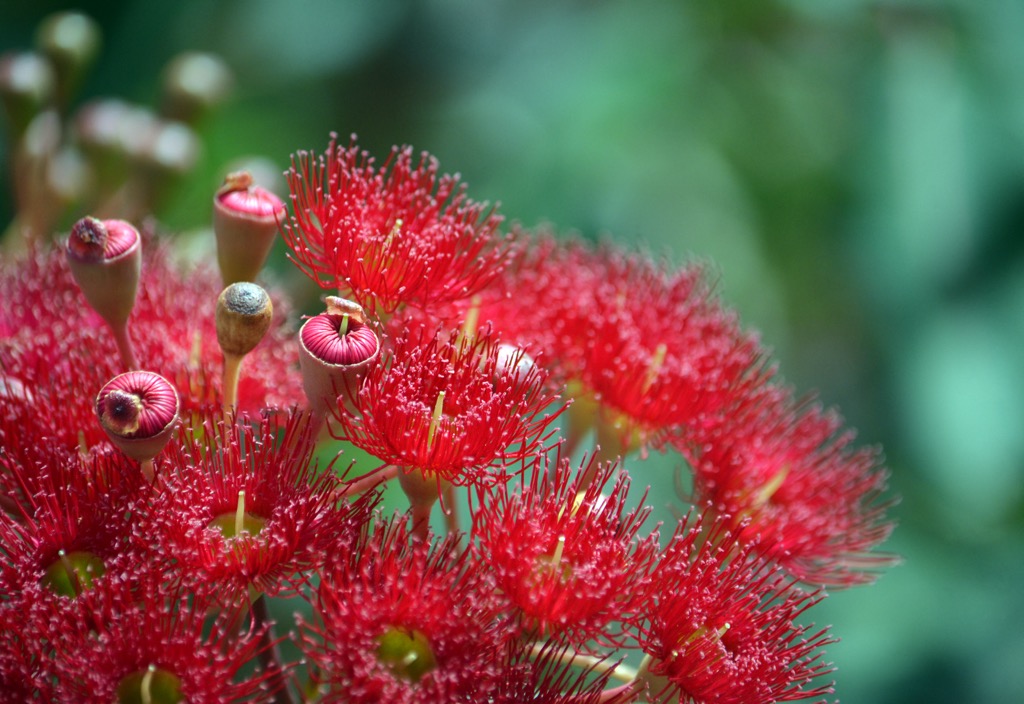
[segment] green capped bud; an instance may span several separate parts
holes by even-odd
[[[220,58],[212,54],[193,52],[178,54],[167,66],[164,73],[164,88],[161,112],[165,118],[193,125],[200,121],[211,109],[225,100],[232,87],[233,79],[230,69]]]
[[[56,92],[57,80],[54,70],[48,61],[41,55],[34,53],[19,53],[4,55],[0,60],[0,93],[8,122],[15,137],[20,138],[36,115],[49,106]]]
[[[101,32],[98,24],[91,18],[81,13],[71,11],[55,13],[49,16],[40,24],[36,36],[37,47],[49,58],[56,70],[58,103],[62,106],[67,106],[75,94],[88,70],[92,67],[101,45]]]

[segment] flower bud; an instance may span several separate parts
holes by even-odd
[[[218,263],[225,285],[241,281],[253,281],[266,260],[278,232],[278,221],[283,218],[285,211],[284,203],[274,194],[253,184],[252,176],[247,172],[236,172],[228,175],[214,197],[213,224],[217,245]]]
[[[96,398],[95,407],[101,425],[114,445],[131,458],[141,462],[150,461],[160,452],[169,440],[178,419],[179,401],[176,389],[165,379],[156,373],[147,371],[132,371],[114,377],[100,391]]]
[[[125,126],[134,108],[121,100],[113,99],[102,99],[89,102],[78,109],[73,118],[73,128],[76,143],[89,162],[96,186],[101,197],[108,196],[122,184],[128,174],[128,152],[125,142]]]
[[[214,107],[225,99],[231,89],[233,79],[230,71],[224,62],[215,55],[196,52],[187,52],[178,55],[167,66],[164,73],[163,94],[161,113],[166,118],[194,125]]]
[[[249,282],[238,282],[230,285],[224,289],[218,298],[216,310],[216,329],[218,342],[225,355],[244,356],[257,346],[267,332],[273,316],[273,307],[270,297],[262,287]]]
[[[194,130],[184,123],[156,119],[148,131],[144,133],[145,139],[139,145],[139,149],[133,151],[137,190],[134,194],[138,201],[135,207],[143,212],[158,208],[172,190],[195,166],[201,150],[200,140]]]
[[[526,383],[530,378],[531,372],[537,368],[536,362],[524,349],[501,342],[497,348],[497,359],[495,371],[498,375],[507,374],[518,383]]]
[[[56,78],[52,66],[40,55],[33,53],[6,54],[0,60],[0,95],[14,136],[20,138],[34,117],[42,111],[51,101],[56,89]]]
[[[49,57],[57,72],[58,98],[60,105],[65,106],[69,103],[86,73],[92,65],[99,51],[101,40],[100,27],[93,19],[79,12],[60,12],[48,16],[39,26],[36,36],[36,43],[39,49]]]
[[[376,334],[366,321],[363,309],[353,302],[329,295],[325,313],[309,318],[300,330],[300,351],[299,358],[305,393],[315,414],[322,417],[337,404],[338,396],[344,396],[347,403],[359,383],[379,357],[381,345]]]
[[[114,329],[125,327],[135,303],[141,266],[141,239],[137,230],[129,223],[119,220],[101,220],[88,216],[73,224],[67,245],[66,256],[69,268],[91,307]]]
[[[244,356],[257,346],[267,332],[273,316],[273,306],[268,294],[258,285],[248,282],[238,282],[226,287],[219,296],[216,311],[216,329],[218,342],[224,354],[224,368],[223,389],[225,410],[229,411],[236,404],[241,363]]]

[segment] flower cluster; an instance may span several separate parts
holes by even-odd
[[[516,228],[504,233],[496,208],[471,200],[457,177],[441,174],[437,160],[403,146],[379,165],[353,142],[293,157],[285,202],[235,173],[213,199],[219,271],[176,263],[170,237],[123,220],[85,217],[53,241],[33,233],[0,272],[0,519],[0,700],[91,702],[627,702],[761,703],[817,698],[832,691],[824,649],[834,637],[804,620],[827,588],[866,584],[895,559],[874,550],[891,532],[884,470],[875,451],[855,448],[837,413],[793,398],[753,333],[717,297],[702,266],[671,267],[639,253]],[[325,309],[297,328],[284,295],[256,284],[270,229],[279,230],[297,267],[328,292]],[[666,538],[650,519],[653,501],[629,472],[649,452],[675,453],[692,468],[693,486]],[[389,516],[380,506],[385,486],[404,491],[408,508]],[[371,466],[344,463],[348,446],[375,458]]]

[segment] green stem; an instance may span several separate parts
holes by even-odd
[[[138,366],[128,334],[127,329],[127,323],[117,326],[111,326],[111,330],[115,340],[116,345],[118,349],[122,364],[127,371],[136,370]]]

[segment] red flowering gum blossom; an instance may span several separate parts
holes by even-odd
[[[163,565],[184,584],[215,588],[221,600],[244,599],[251,589],[272,595],[291,590],[291,580],[321,567],[331,558],[350,549],[377,499],[372,493],[350,502],[337,500],[340,478],[329,468],[320,472],[313,460],[315,438],[307,417],[295,412],[259,418],[210,416],[167,451],[157,496],[140,509],[142,530],[153,553],[153,561]]]
[[[55,469],[69,458],[103,449],[118,456],[138,475],[138,468],[110,445],[105,432],[96,420],[94,393],[103,383],[89,366],[88,350],[69,350],[70,356],[87,371],[79,376],[64,377],[55,369],[52,377],[28,386],[13,376],[6,376],[0,371],[0,465],[0,506],[12,513],[18,512],[14,505],[29,507],[34,494],[42,489],[37,480],[45,482]],[[22,368],[20,359],[11,363],[10,371],[32,375],[36,371]],[[0,351],[0,366],[7,364],[7,360]]]
[[[300,347],[299,359],[305,393],[315,416],[322,417],[338,406],[339,396],[348,407],[361,381],[380,356],[380,341],[372,327],[368,323],[365,313],[359,304],[328,295],[326,312],[310,318],[303,325],[299,333]]]
[[[218,263],[225,286],[238,282],[246,281],[253,282],[265,262],[278,232],[278,224],[287,213],[283,203],[274,193],[253,184],[252,176],[247,172],[236,172],[228,175],[223,186],[215,194],[213,202],[213,226],[216,238]]]
[[[758,382],[756,371],[763,355],[755,337],[741,331],[735,312],[726,310],[713,298],[703,270],[695,265],[670,274],[654,263],[638,258],[608,259],[604,283],[593,292],[592,321],[594,341],[584,358],[583,383],[595,396],[601,410],[598,429],[607,428],[622,444],[625,451],[650,445],[661,448],[667,440],[719,417],[747,385]]]
[[[480,504],[474,514],[472,542],[481,560],[493,570],[498,586],[519,612],[521,626],[528,634],[548,636],[566,635],[574,642],[596,641],[621,645],[604,628],[630,611],[637,595],[642,592],[658,550],[657,534],[640,539],[636,537],[651,509],[643,508],[626,513],[625,503],[630,481],[625,473],[615,476],[615,464],[596,470],[591,460],[574,473],[567,459],[549,461],[546,456],[531,467],[532,478],[512,493],[505,485],[479,494]],[[581,489],[584,475],[595,476],[585,491]]]
[[[16,609],[22,616],[18,629],[23,638],[40,639],[40,631],[55,619],[76,610],[75,599],[103,579],[145,569],[141,553],[136,549],[131,518],[125,508],[130,500],[141,495],[139,482],[129,485],[127,480],[140,475],[131,461],[111,448],[108,453],[89,458],[51,445],[37,449],[37,473],[21,477],[26,497],[13,515],[0,511],[0,554],[5,555],[0,565],[0,594],[5,595],[1,609]],[[17,468],[7,468],[5,460],[0,460],[0,475]],[[0,634],[0,643],[4,642],[7,634]],[[4,680],[0,663],[0,683]]]
[[[560,242],[547,232],[536,235],[522,234],[520,252],[501,280],[501,296],[482,296],[480,316],[493,322],[496,332],[510,341],[546,351],[545,363],[567,382],[576,401],[569,411],[571,445],[596,424],[605,455],[627,454],[633,450],[660,449],[692,428],[714,421],[747,389],[763,381],[759,370],[763,353],[755,337],[741,330],[736,314],[723,307],[713,296],[703,268],[694,264],[676,272],[639,254],[627,253],[607,244],[596,248],[576,241]]]
[[[812,404],[797,405],[788,389],[771,384],[743,405],[721,425],[698,432],[693,443],[680,447],[694,468],[697,502],[706,502],[720,515],[731,516],[736,529],[763,554],[807,584],[840,587],[871,583],[882,569],[897,562],[895,556],[870,552],[888,537],[895,525],[884,515],[893,502],[880,500],[887,487],[888,472],[880,465],[877,450],[852,448],[853,432],[843,430],[841,417]]]
[[[492,281],[505,265],[511,243],[497,234],[502,219],[489,205],[468,200],[457,176],[439,175],[437,160],[424,153],[415,165],[411,147],[395,148],[380,169],[371,157],[352,143],[348,149],[338,146],[334,135],[324,155],[301,152],[294,156],[287,176],[294,213],[281,230],[297,266],[323,289],[338,288],[373,314],[391,313],[404,304],[423,309],[469,297]]]
[[[805,611],[823,598],[821,593],[808,594],[792,587],[778,567],[763,561],[729,534],[721,523],[711,525],[688,516],[682,520],[653,576],[646,605],[640,610],[638,637],[640,647],[652,658],[643,679],[647,680],[649,701],[668,702],[680,701],[722,704],[764,704],[818,697],[832,691],[831,685],[818,680],[833,671],[830,665],[820,662],[821,648],[833,642],[825,629],[816,631],[795,621]]]
[[[96,398],[95,407],[100,423],[112,442],[128,456],[138,461],[150,460],[160,452],[169,440],[178,420],[179,401],[176,390],[165,378],[153,372],[135,371],[119,375],[108,382],[100,391]]]
[[[56,702],[186,702],[193,704],[223,704],[229,702],[269,702],[273,699],[267,683],[270,672],[247,673],[243,680],[237,676],[245,664],[255,659],[266,646],[262,637],[265,629],[246,621],[237,610],[223,610],[209,623],[206,616],[215,605],[208,592],[190,593],[166,586],[157,579],[111,580],[84,594],[81,615],[54,622],[54,631],[48,635],[55,651],[45,665],[52,670]]]
[[[324,701],[356,704],[475,701],[488,701],[501,673],[504,647],[513,634],[507,621],[500,616],[502,606],[480,566],[467,561],[468,553],[461,553],[454,538],[432,546],[429,540],[413,542],[402,521],[369,529],[355,549],[339,555],[337,561],[325,570],[313,604],[316,623],[301,624],[300,645],[329,690]]]
[[[546,387],[546,373],[534,365],[521,365],[522,351],[511,358],[490,335],[482,334],[469,341],[457,332],[444,336],[420,333],[414,331],[396,341],[390,354],[370,372],[353,402],[358,414],[335,413],[330,429],[335,438],[348,440],[383,461],[458,485],[497,482],[505,476],[500,470],[541,450],[555,432],[550,423],[564,410],[564,405],[549,412],[558,397]]]

